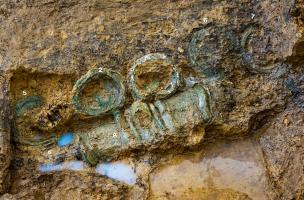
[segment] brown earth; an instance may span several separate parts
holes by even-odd
[[[155,197],[154,186],[179,187],[181,192],[176,194],[165,191],[161,199],[259,199],[262,195],[264,199],[282,200],[304,200],[303,113],[304,106],[303,41],[304,2],[300,0],[222,0],[87,0],[0,0],[0,181],[1,199],[150,199]],[[203,83],[209,87],[213,117],[212,123],[205,126],[192,127],[197,138],[184,138],[169,149],[164,148],[167,143],[157,146],[151,151],[144,145],[127,154],[122,154],[124,158],[130,161],[137,175],[136,183],[132,185],[113,180],[94,172],[95,168],[88,166],[82,172],[66,170],[49,173],[41,173],[36,167],[48,160],[60,151],[59,147],[51,150],[35,144],[28,146],[23,144],[22,139],[31,137],[36,134],[43,138],[59,137],[63,133],[78,128],[85,131],[92,130],[91,124],[99,124],[109,120],[110,116],[85,119],[81,119],[75,114],[71,104],[72,88],[76,81],[89,70],[97,67],[110,68],[120,73],[126,80],[128,72],[134,61],[148,53],[165,53],[180,69],[182,76],[182,82],[177,94],[188,89],[193,81]],[[224,155],[229,157],[212,170],[200,171],[183,166],[169,178],[173,178],[171,182],[152,180],[153,175],[160,173],[162,168],[170,167],[178,155],[183,160],[188,160],[188,154],[199,155],[199,161],[210,156],[219,159]],[[230,179],[219,178],[222,166],[231,172],[232,163],[237,163],[235,172],[241,173],[230,177],[236,184],[219,188],[215,182],[204,185],[202,177],[216,177],[221,181]],[[16,104],[29,96],[41,96],[44,101],[42,107],[29,109],[20,117],[16,117]],[[158,79],[162,87],[168,83],[164,81],[172,72],[162,68],[161,74],[141,74],[140,88],[153,83],[152,79]],[[243,138],[253,141],[259,155],[257,161],[247,160],[243,156],[252,150],[244,147]],[[255,181],[254,175],[262,177],[268,192],[251,192],[263,186],[246,188],[240,174],[247,179],[248,186]],[[131,91],[127,90],[125,103],[122,110],[128,108],[133,102]],[[233,154],[226,153],[231,146],[241,147]],[[180,175],[188,175],[192,173],[197,176],[184,176],[189,180],[182,182]],[[195,40],[193,38],[201,29],[204,35]],[[249,171],[250,167],[259,166],[260,171]],[[193,45],[194,51],[191,56],[189,45]],[[90,95],[95,88],[91,87],[87,91]],[[72,146],[62,151],[70,152]],[[202,184],[196,187],[192,183]],[[143,120],[144,125],[150,123]],[[101,89],[106,87],[100,84]]]

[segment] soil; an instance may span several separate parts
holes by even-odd
[[[303,127],[304,91],[303,63],[304,59],[303,46],[304,2],[300,0],[225,0],[221,1],[215,0],[87,0],[0,0],[0,195],[0,199],[147,199],[205,199],[230,200],[239,199],[300,200],[304,199]],[[149,53],[161,53],[166,55],[181,72],[181,86],[173,93],[160,101],[166,103],[164,111],[153,109],[157,99],[141,100],[152,114],[138,113],[133,120],[138,130],[142,126],[144,135],[150,131],[156,136],[146,142],[136,141],[136,137],[127,134],[135,133],[126,117],[128,110],[135,101],[127,84],[124,105],[106,115],[83,118],[77,115],[71,104],[72,93],[75,83],[90,70],[100,66],[116,71],[126,80],[130,69],[136,60]],[[171,62],[155,61],[139,65],[136,83],[139,89],[155,94],[166,87],[172,74]],[[125,161],[136,176],[135,184],[126,183],[109,174],[103,175],[98,174],[95,167],[84,158],[83,151],[96,164]],[[82,102],[86,105],[99,106],[95,101],[96,94],[107,100],[106,95],[116,93],[115,85],[109,79],[105,79],[107,83],[94,80],[86,87]],[[49,164],[69,166],[68,161],[78,161],[84,165],[80,171],[73,166],[43,173],[40,167]],[[173,122],[183,124],[176,129],[161,126],[162,121],[150,123],[155,117],[169,120],[170,114],[178,118]],[[193,94],[180,98],[198,84],[205,86],[208,96],[205,100]],[[71,144],[64,147],[57,146],[61,135],[71,131],[75,136]],[[212,118],[209,122],[203,121],[198,111],[202,105],[211,106]],[[85,135],[89,135],[90,141],[85,140]],[[128,142],[125,136],[130,136]]]

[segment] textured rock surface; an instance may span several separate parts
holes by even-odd
[[[10,128],[9,120],[10,112],[9,108],[8,89],[8,84],[6,78],[0,76],[0,104],[1,108],[0,113],[0,170],[0,191],[1,193],[5,192],[8,188],[9,187],[10,177],[9,169],[11,158],[12,160],[11,153],[12,149],[10,139],[11,141]]]
[[[167,163],[171,156],[185,152],[200,151],[220,138],[225,140],[236,139],[233,145],[242,147],[241,136],[259,140],[264,160],[265,175],[270,184],[268,199],[303,199],[303,106],[303,24],[304,2],[300,0],[235,0],[231,1],[205,0],[135,0],[92,0],[88,1],[72,0],[0,0],[0,191],[4,199],[147,199],[152,196],[149,178],[152,171]],[[78,115],[72,104],[73,88],[77,80],[94,68],[102,71],[105,67],[122,75],[122,83],[126,88],[123,106],[118,109],[108,109],[107,115],[92,117]],[[157,62],[146,66],[176,66],[181,75],[179,86],[169,95],[150,94],[148,98],[134,104],[134,94],[128,84],[128,73],[136,60],[150,53],[162,53],[168,56],[171,62]],[[97,173],[93,166],[111,159],[130,159],[129,164],[137,177],[135,185],[129,185]],[[229,188],[220,188],[209,187],[190,188],[188,192],[179,197],[183,199],[244,199],[253,198],[245,190]],[[147,70],[144,66],[136,77],[139,88],[158,93],[161,88],[170,89],[166,80],[170,75],[170,70]],[[96,94],[95,86],[112,94],[116,94],[108,79],[101,85],[97,78],[86,87],[84,102],[96,107],[103,105],[107,93]],[[42,164],[65,163],[76,159],[88,162],[80,171],[72,167],[43,174],[39,169]],[[193,90],[197,82],[205,87],[207,98],[186,96],[192,104],[178,100],[178,96]],[[135,129],[141,130],[140,142],[131,139],[130,148],[122,145],[122,133],[134,133]],[[62,147],[56,145],[61,134],[75,132],[72,144]],[[124,119],[125,111],[132,106],[139,114],[132,123]],[[183,126],[171,130],[169,117],[174,114]],[[202,108],[210,105],[212,116],[211,121],[204,118]],[[162,123],[157,121],[154,127],[150,123],[152,118],[165,120],[164,130],[156,129]],[[157,134],[165,134],[148,140],[143,140],[153,128]],[[89,141],[81,136],[91,132],[99,133]],[[216,144],[219,155],[227,151],[225,147]],[[108,146],[115,149],[108,152],[99,152]],[[174,105],[162,107],[158,101]],[[162,199],[171,199],[170,194]],[[160,110],[153,111],[153,105]],[[129,124],[136,124],[134,130]],[[121,143],[114,143],[118,137]],[[194,182],[200,179],[192,176]],[[186,104],[190,109],[183,108]],[[239,151],[237,157],[242,157]]]
[[[304,174],[303,159],[304,154],[303,149],[303,141],[304,137],[303,128],[303,110],[298,108],[290,108],[296,105],[292,104],[271,123],[270,127],[264,132],[260,140],[260,143],[262,147],[267,165],[268,172],[273,182],[272,184],[279,196],[276,198],[283,199],[303,199],[304,197],[303,184],[304,186],[303,178]]]

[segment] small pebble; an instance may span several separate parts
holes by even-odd
[[[208,18],[206,17],[203,18],[203,23],[206,23],[204,24],[208,23]]]
[[[36,88],[37,86],[38,85],[36,80],[33,79],[29,81],[29,86],[32,88]]]
[[[185,52],[184,51],[184,49],[180,47],[178,47],[178,51],[181,53]]]
[[[284,119],[284,123],[287,127],[288,126],[290,122],[289,122],[288,118],[286,118]]]

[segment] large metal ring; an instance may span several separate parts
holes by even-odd
[[[125,88],[123,82],[122,76],[118,73],[112,70],[104,68],[97,68],[91,70],[86,74],[79,79],[74,86],[73,90],[72,103],[74,108],[76,112],[86,115],[91,116],[98,116],[103,114],[107,114],[123,106],[125,98]],[[84,98],[88,99],[90,102],[85,102]],[[104,92],[104,95],[101,95],[101,92]],[[96,88],[99,86],[101,88]]]
[[[242,35],[241,40],[241,53],[242,59],[249,70],[260,73],[271,73],[273,69],[277,68],[278,67],[282,64],[281,62],[277,62],[274,58],[278,56],[267,46],[272,45],[273,45],[271,40],[269,41],[267,36],[265,32],[262,27],[253,26],[248,28],[247,28]]]
[[[165,54],[156,53],[146,55],[135,61],[135,62],[129,72],[128,79],[128,85],[132,92],[133,98],[137,100],[158,99],[166,98],[171,95],[175,93],[180,84],[180,72],[172,62],[173,61],[169,60]],[[164,78],[169,72],[169,79]],[[162,81],[168,81],[164,84],[161,84]],[[167,74],[164,73],[167,72]]]
[[[225,59],[231,56],[235,51],[238,48],[239,44],[235,31],[230,27],[220,25],[216,24],[211,24],[206,26],[194,33],[189,44],[188,51],[188,55],[191,66],[196,70],[204,75],[206,78],[221,77],[224,75],[225,69],[222,64],[225,63]]]

